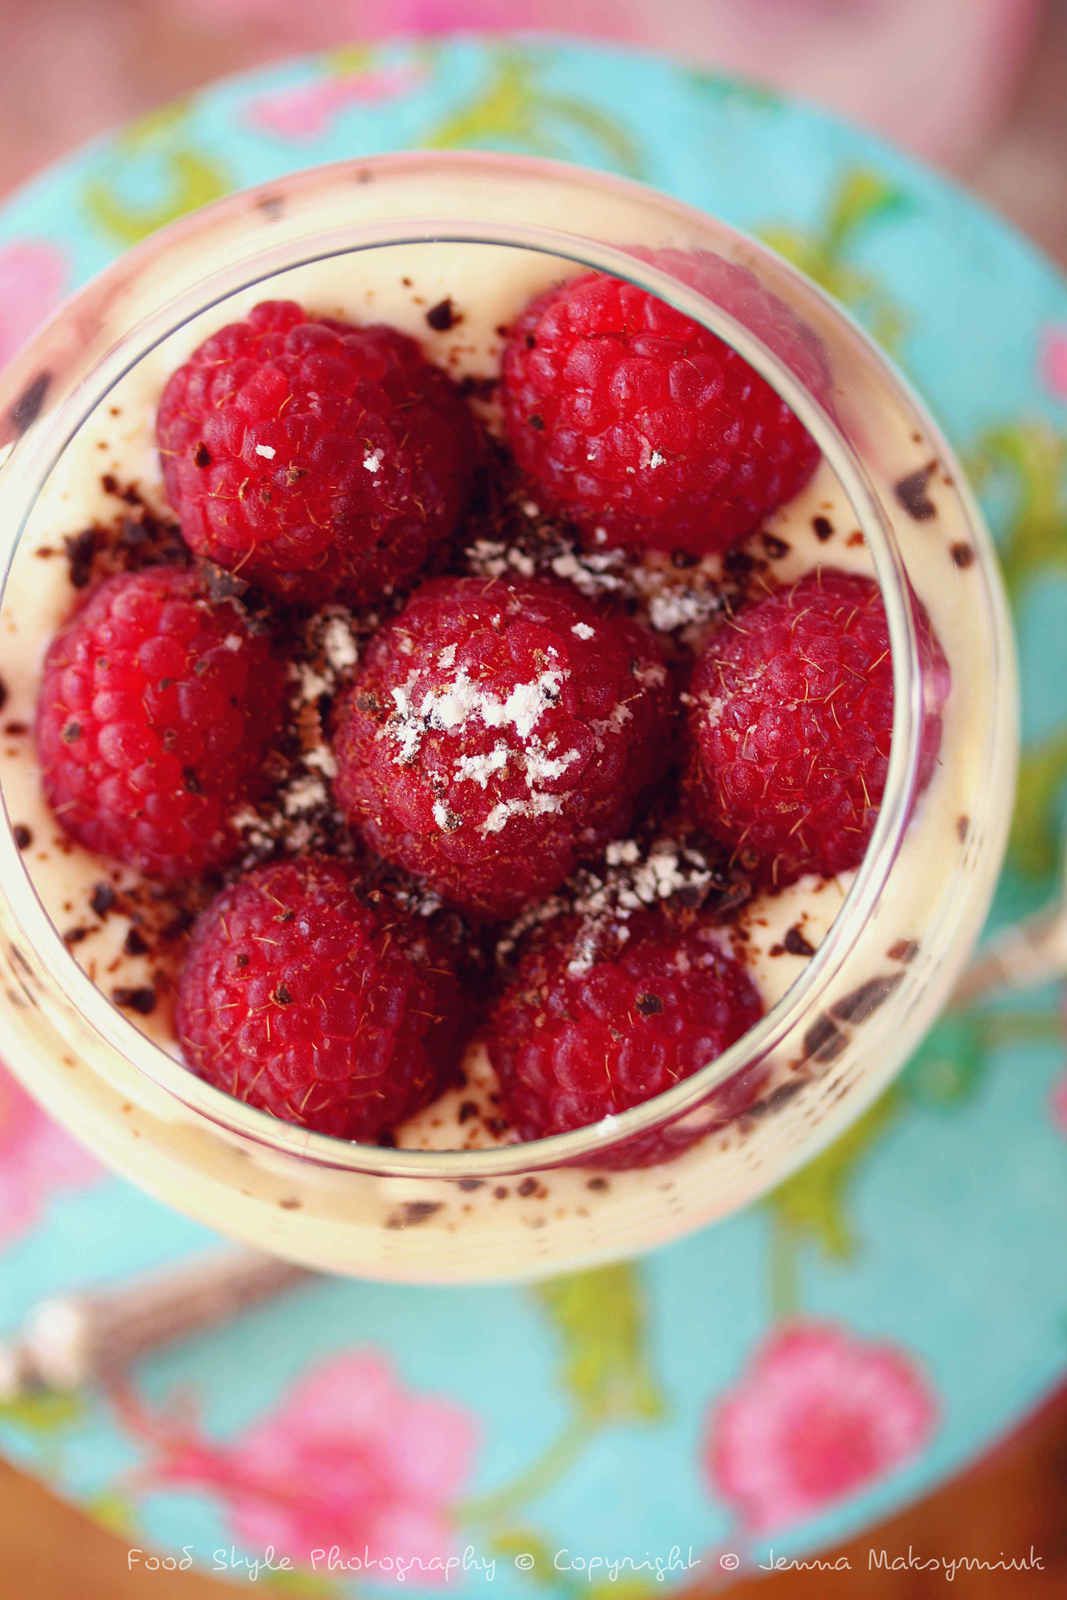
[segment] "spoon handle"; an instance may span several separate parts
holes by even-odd
[[[1067,907],[1059,906],[1040,912],[1005,930],[980,952],[962,976],[952,996],[951,1003],[954,1008],[967,1006],[982,998],[1000,991],[1011,991],[1035,987],[1054,978],[1067,978]]]
[[[254,1251],[231,1249],[142,1275],[110,1288],[66,1294],[40,1301],[30,1312],[20,1332],[10,1341],[0,1340],[0,1401],[12,1401],[40,1389],[69,1390],[124,1370],[145,1354],[228,1320],[254,1306],[313,1278],[312,1272]]]

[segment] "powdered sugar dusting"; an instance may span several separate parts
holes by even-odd
[[[546,709],[558,701],[567,669],[548,668],[532,681],[515,685],[504,700],[473,681],[465,670],[461,668],[444,688],[428,688],[420,697],[416,690],[421,671],[415,667],[404,685],[391,688],[395,710],[377,736],[391,738],[397,746],[396,764],[409,765],[417,756],[424,734],[429,731],[455,733],[465,728],[472,718],[478,718],[486,728],[511,728],[520,740],[527,740]]]
[[[460,668],[446,685],[419,691],[420,670],[415,667],[404,684],[391,688],[394,711],[377,736],[391,739],[396,748],[394,762],[401,767],[415,762],[427,731],[457,736],[475,724],[509,733],[512,739],[498,739],[487,751],[459,751],[453,761],[452,782],[473,784],[485,792],[494,778],[517,765],[527,788],[526,796],[505,798],[492,806],[480,827],[485,834],[497,834],[516,816],[534,817],[561,810],[564,798],[541,787],[556,780],[581,757],[577,749],[559,751],[554,737],[545,742],[534,733],[547,709],[558,702],[568,671],[563,665],[546,667],[535,679],[514,685],[505,698],[493,693]],[[451,831],[462,823],[442,797],[434,803],[433,817],[442,831]],[[436,664],[447,671],[455,665],[456,647],[452,644],[439,653]]]
[[[497,742],[489,752],[460,756],[455,764],[456,780],[475,782],[481,789],[485,790],[492,776],[506,768],[510,754],[508,746],[502,742]]]
[[[534,790],[527,798],[507,799],[496,804],[489,813],[482,826],[484,834],[495,834],[501,832],[510,820],[517,816],[534,817],[562,811],[562,796]]]

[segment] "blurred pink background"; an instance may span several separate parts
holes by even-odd
[[[42,0],[31,10],[20,0],[0,0],[0,29],[5,57],[4,92],[0,100],[0,195],[79,141],[210,80],[291,53],[408,32],[519,28],[580,33],[668,51],[697,65],[734,70],[807,96],[868,125],[957,176],[997,206],[1063,262],[1067,256],[1067,0],[319,0],[184,0]]]

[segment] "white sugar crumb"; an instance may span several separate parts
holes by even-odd
[[[382,737],[389,732],[399,747],[395,762],[405,766],[413,761],[419,749],[423,728],[416,716],[407,688],[403,686],[393,686],[390,691],[395,710],[386,727],[380,730],[377,736]]]
[[[558,700],[564,675],[559,669],[547,669],[533,681],[515,686],[503,700],[473,682],[463,669],[444,689],[428,689],[417,702],[414,693],[420,671],[415,668],[405,684],[391,688],[395,711],[378,736],[390,736],[399,748],[395,759],[399,765],[410,764],[417,754],[425,731],[453,733],[475,716],[488,728],[511,727],[520,740],[527,739],[547,708]]]
[[[563,802],[561,796],[534,791],[528,798],[504,800],[493,807],[482,826],[484,834],[495,834],[503,830],[509,821],[516,816],[534,817],[561,811]]]
[[[297,778],[288,788],[283,797],[283,809],[286,816],[295,817],[314,810],[325,803],[327,798],[327,791],[323,780],[312,773],[306,773]]]
[[[473,782],[484,790],[494,774],[503,770],[507,765],[510,753],[508,747],[500,741],[487,753],[461,756],[455,764],[456,780]]]
[[[562,684],[562,676],[559,671],[551,669],[540,674],[537,680],[516,686],[511,692],[503,706],[502,720],[513,724],[520,738],[528,737],[545,709],[558,701]],[[491,717],[486,717],[487,725],[495,725]]]
[[[290,678],[298,685],[299,700],[305,704],[313,703],[330,690],[331,681],[306,661],[291,663],[289,669]]]
[[[337,770],[336,759],[331,748],[327,744],[323,743],[314,746],[307,751],[304,756],[304,763],[306,767],[321,773],[327,778],[331,779],[336,776]]]
[[[586,595],[618,591],[623,585],[621,571],[625,559],[621,552],[586,553],[581,555],[572,550],[565,551],[553,558],[550,564],[552,572],[562,580],[570,582],[582,593]]]
[[[231,633],[226,635],[223,641],[223,647],[229,651],[234,652],[240,651],[244,641],[240,635],[235,633]]]
[[[281,852],[291,854],[323,848],[346,850],[345,835],[332,800],[331,782],[336,775],[336,760],[325,736],[321,714],[322,702],[336,694],[345,675],[358,660],[359,646],[354,616],[345,607],[332,606],[308,618],[297,657],[288,665],[289,709],[299,748],[289,754],[286,771],[270,803],[261,810],[246,806],[230,819],[245,848],[244,862],[247,866]]]
[[[549,782],[559,778],[576,761],[580,759],[580,752],[573,748],[560,757],[554,757],[536,739],[532,739],[524,753],[525,759],[525,776],[528,787],[533,790],[539,782]]]
[[[311,619],[308,627],[307,642],[308,657],[290,665],[289,678],[299,686],[299,699],[306,703],[317,701],[322,695],[336,691],[338,678],[357,663],[359,652],[351,615],[339,607]]]
[[[640,850],[636,841],[629,839],[609,843],[605,852],[606,863],[610,866],[631,865],[640,859]]]
[[[335,673],[342,673],[356,664],[359,652],[350,614],[339,609],[327,613],[322,632],[321,644],[327,663]]]
[[[369,450],[364,454],[362,463],[365,470],[372,474],[378,473],[383,460],[384,452],[380,449]]]
[[[670,587],[665,585],[648,596],[648,615],[651,626],[658,632],[673,632],[707,623],[722,607],[722,600],[713,588]]]
[[[274,447],[258,443],[255,447],[255,454],[258,456],[268,460],[273,460],[276,455],[276,451]]]
[[[648,467],[653,470],[657,469],[666,463],[666,457],[661,454],[658,450],[653,449],[648,460]]]
[[[518,917],[498,945],[498,959],[508,959],[527,931],[562,914],[574,913],[581,921],[567,969],[573,976],[581,975],[595,965],[604,947],[605,935],[616,945],[629,937],[628,920],[636,913],[684,894],[688,902],[700,903],[716,881],[714,873],[702,851],[669,836],[661,836],[645,848],[634,839],[615,840],[606,847],[602,869],[581,869],[559,893]]]
[[[572,627],[571,631],[575,636],[584,641],[587,641],[595,637],[596,629],[585,623],[579,622]]]
[[[524,577],[533,577],[536,571],[536,564],[532,557],[518,548],[503,541],[478,539],[465,551],[472,570],[478,575],[489,577],[499,577],[509,573]]]
[[[619,702],[615,705],[610,716],[605,719],[597,719],[590,724],[598,739],[602,739],[606,734],[620,732],[631,719],[633,714],[629,705],[623,702]]]
[[[446,670],[450,668],[454,665],[457,651],[457,646],[453,643],[444,648],[439,654],[437,660],[438,666]]]
[[[650,662],[635,664],[633,668],[633,676],[642,687],[658,687],[665,683],[667,675],[665,666],[660,663]]]
[[[233,813],[230,819],[231,825],[251,850],[261,850],[269,848],[273,842],[273,836],[268,819],[263,817],[250,806],[245,806]]]
[[[667,899],[684,890],[702,890],[711,885],[712,874],[704,857],[698,852],[679,846],[672,841],[657,841],[645,860],[626,863],[630,869],[618,890],[618,904],[622,910],[633,910]]]
[[[721,718],[726,702],[722,697],[716,696],[700,697],[698,701],[694,699],[692,703],[699,703],[702,713],[702,719],[705,727],[710,728],[716,726]]]
[[[639,555],[614,545],[610,531],[603,524],[593,528],[589,542],[593,548],[581,548],[565,524],[556,524],[533,500],[515,499],[506,505],[507,520],[492,524],[487,534],[474,540],[465,550],[467,572],[485,578],[551,576],[571,585],[586,597],[617,596],[656,632],[679,635],[685,645],[699,649],[708,624],[723,610],[723,561],[718,556],[694,560],[683,555],[651,551]],[[657,470],[671,464],[671,458],[646,441],[642,449],[641,470]],[[508,532],[496,533],[502,525]]]
[[[474,541],[465,551],[469,571],[474,575],[486,577],[531,577],[550,574],[571,584],[586,596],[615,593],[627,587],[627,557],[621,549],[578,551],[562,535],[538,530],[538,544],[528,549],[503,539],[481,538]],[[539,508],[529,501],[520,508],[532,519],[540,515]],[[607,536],[605,530],[599,528],[593,535],[597,543],[605,543]]]
[[[446,832],[455,831],[460,825],[460,820],[450,809],[444,801],[436,800],[432,809],[434,819],[440,829]]]
[[[628,912],[666,900],[683,890],[704,889],[712,882],[712,873],[702,854],[670,839],[656,840],[644,859],[634,841],[624,841],[608,846],[605,858],[609,868],[623,869],[602,886],[604,894],[622,910]],[[597,890],[593,890],[582,909],[593,911],[600,909]]]

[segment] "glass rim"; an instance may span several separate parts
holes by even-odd
[[[362,1144],[307,1130],[240,1101],[201,1079],[129,1020],[81,968],[45,909],[14,838],[5,795],[0,836],[0,872],[17,921],[65,998],[102,1041],[169,1095],[211,1123],[258,1145],[325,1166],[385,1177],[454,1179],[498,1175],[575,1163],[695,1109],[739,1069],[771,1056],[806,1013],[814,1022],[820,1000],[880,897],[906,828],[917,785],[922,715],[922,676],[906,566],[868,473],[830,411],[814,398],[784,362],[722,308],[644,257],[574,231],[476,217],[438,219],[411,216],[324,230],[248,251],[198,279],[139,319],[15,446],[21,462],[32,461],[26,490],[3,543],[0,605],[16,552],[40,490],[75,435],[120,380],[155,348],[197,316],[283,272],[326,259],[378,248],[446,243],[531,250],[585,269],[610,272],[648,290],[726,340],[773,386],[811,433],[843,489],[871,553],[887,616],[893,672],[894,716],[887,782],[872,837],[845,897],[815,954],[779,1000],[729,1049],[669,1090],[611,1118],[551,1137],[482,1149],[402,1149]],[[14,369],[25,371],[52,328],[120,271],[126,280],[137,263],[258,196],[308,186],[354,171],[491,169],[498,174],[524,171],[599,188],[605,184],[683,218],[698,232],[711,224],[756,259],[765,258],[821,300],[828,315],[849,330],[918,415],[952,476],[973,529],[985,530],[950,447],[882,352],[830,297],[760,243],[716,219],[637,183],[535,158],[456,152],[372,157],[316,167],[237,192],[153,234],[71,297],[19,356]],[[11,368],[0,379],[0,400],[6,400]]]

